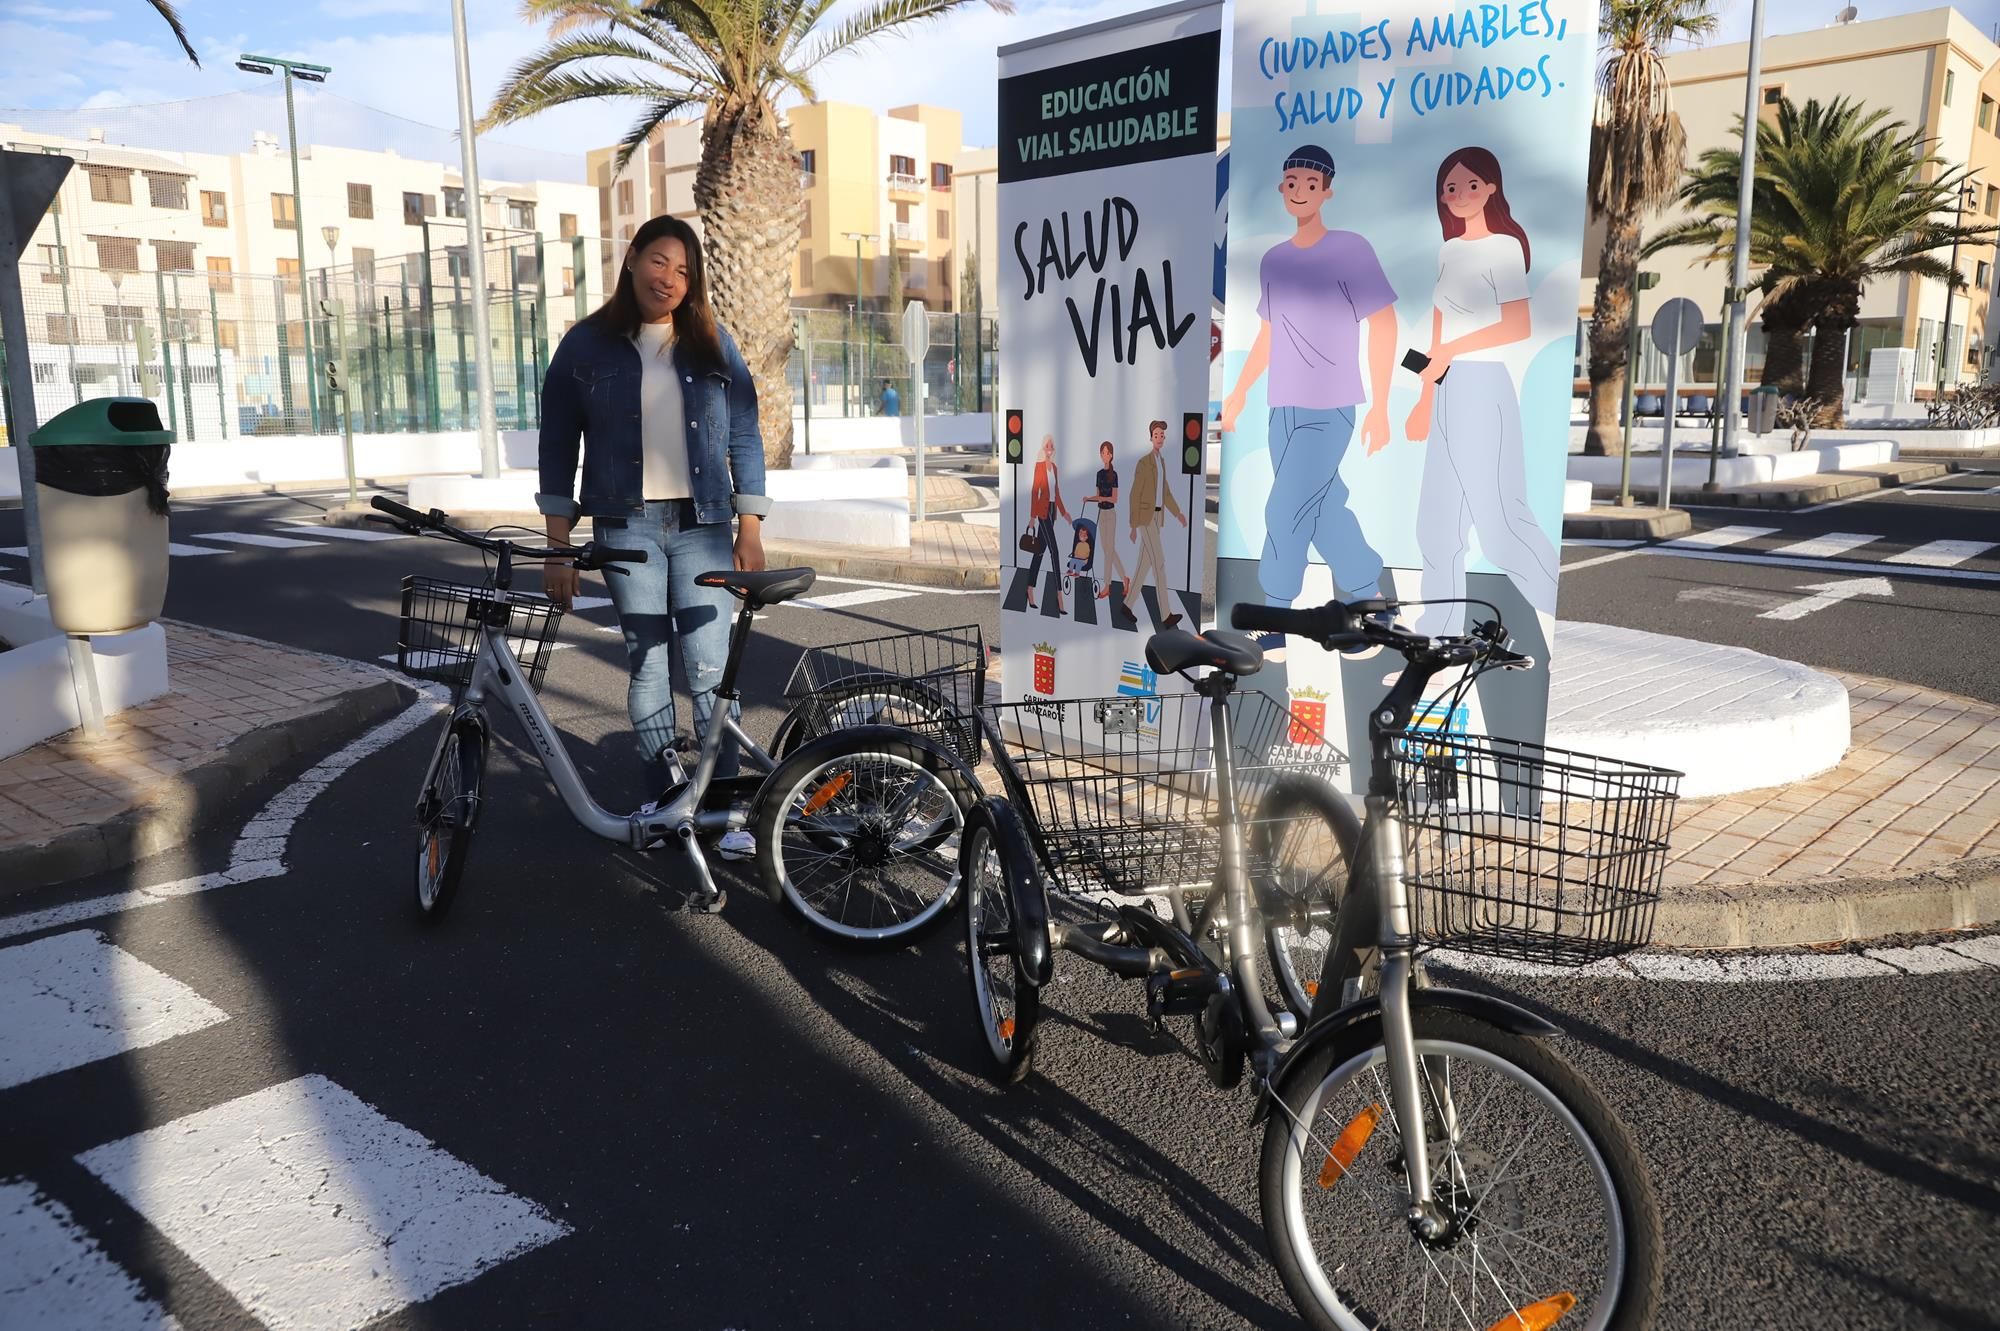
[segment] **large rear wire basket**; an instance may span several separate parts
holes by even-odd
[[[1058,887],[1082,895],[1103,890],[1133,896],[1175,888],[1205,892],[1212,884],[1220,853],[1219,817],[1208,699],[1194,693],[1152,697],[1123,696],[994,704],[981,711],[991,731],[996,767]],[[1276,837],[1259,837],[1256,821],[1273,788],[1288,780],[1325,783],[1337,776],[1347,761],[1314,719],[1297,715],[1265,694],[1243,689],[1230,695],[1235,796],[1250,856]]]
[[[504,630],[509,647],[533,689],[540,690],[562,615],[561,609],[543,598],[416,575],[403,577],[396,668],[415,677],[461,688],[469,683],[482,626],[490,623]]]
[[[967,625],[948,629],[912,632],[806,649],[784,690],[799,709],[803,737],[812,737],[855,724],[888,724],[908,728],[947,747],[969,765],[979,762],[980,730],[975,713],[984,700],[988,657],[979,626]]]
[[[1456,950],[1555,965],[1582,965],[1644,946],[1650,939],[1681,774],[1670,770],[1556,749],[1528,742],[1412,729],[1393,740],[1392,762],[1406,839],[1405,868],[1421,941]]]

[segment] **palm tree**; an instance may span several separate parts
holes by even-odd
[[[546,45],[511,70],[481,124],[482,129],[524,119],[561,105],[602,100],[635,100],[642,108],[620,144],[620,170],[665,120],[689,108],[703,107],[702,154],[695,178],[695,198],[704,230],[712,304],[739,343],[758,389],[767,457],[773,466],[788,466],[791,454],[791,392],[785,370],[794,332],[789,312],[790,274],[800,239],[803,202],[798,156],[776,102],[783,96],[814,97],[812,77],[823,61],[880,35],[946,14],[969,0],[876,0],[844,19],[829,20],[833,0],[521,0],[524,18],[548,25]],[[1012,0],[985,0],[994,9],[1011,13]]]
[[[149,0],[150,5],[168,25],[187,56],[197,68],[200,64],[198,56],[191,44],[182,22],[171,0]]]
[[[1599,73],[1598,97],[1590,144],[1588,187],[1591,216],[1606,223],[1593,306],[1589,364],[1591,388],[1586,453],[1603,454],[1623,449],[1616,426],[1633,313],[1632,286],[1639,256],[1642,213],[1668,199],[1679,182],[1685,159],[1685,133],[1671,105],[1671,89],[1661,52],[1675,40],[1696,41],[1712,32],[1717,22],[1709,0],[1601,0],[1601,42],[1609,54]]]
[[[1781,101],[1774,120],[1759,122],[1750,232],[1750,261],[1764,269],[1757,282],[1770,298],[1795,306],[1815,331],[1807,395],[1822,404],[1818,425],[1837,427],[1844,422],[1844,351],[1847,332],[1856,325],[1862,293],[1871,280],[1908,274],[1964,288],[1964,278],[1941,253],[1956,245],[1984,245],[2000,235],[2000,226],[1961,223],[1954,214],[1970,169],[1950,167],[1903,123],[1842,96],[1829,103]],[[1679,195],[1698,215],[1660,234],[1648,248],[1694,247],[1714,261],[1729,253],[1735,231],[1740,153],[1720,147],[1704,153]]]

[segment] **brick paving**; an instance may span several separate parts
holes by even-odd
[[[89,743],[75,730],[0,761],[0,856],[13,849],[46,842],[75,828],[98,824],[145,803],[174,784],[186,772],[250,731],[315,712],[349,691],[380,682],[381,672],[176,623],[166,627],[170,693],[106,718],[107,738]]]

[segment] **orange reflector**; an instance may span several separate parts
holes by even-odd
[[[1175,981],[1183,981],[1198,977],[1204,972],[1198,968],[1183,968],[1169,972],[1168,979]]]
[[[439,873],[441,858],[441,847],[439,839],[433,834],[427,845],[427,856],[428,874],[434,880]]]
[[[1546,1331],[1575,1306],[1577,1300],[1573,1294],[1563,1292],[1538,1301],[1514,1313],[1510,1313],[1493,1324],[1487,1331]]]
[[[827,782],[804,802],[802,813],[806,816],[811,816],[833,801],[852,781],[852,771],[840,773]]]
[[[1015,1022],[1013,1018],[1003,1018],[999,1025],[1000,1038],[1004,1041],[1011,1042],[1015,1028]]]
[[[1384,1108],[1379,1102],[1365,1108],[1346,1125],[1329,1150],[1318,1176],[1319,1187],[1330,1189],[1351,1166],[1371,1137],[1384,1113]]]
[[[1318,981],[1309,981],[1304,984],[1304,990],[1309,997],[1316,997],[1320,987]]]

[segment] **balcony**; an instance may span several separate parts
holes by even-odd
[[[916,223],[907,222],[892,222],[889,227],[890,238],[894,247],[898,249],[918,250],[923,247],[924,239]]]
[[[809,192],[816,187],[817,180],[816,171],[801,170],[798,177],[800,191]]]
[[[886,179],[888,194],[893,195],[906,195],[915,200],[920,200],[924,195],[926,188],[925,180],[918,175],[899,172],[890,172]]]

